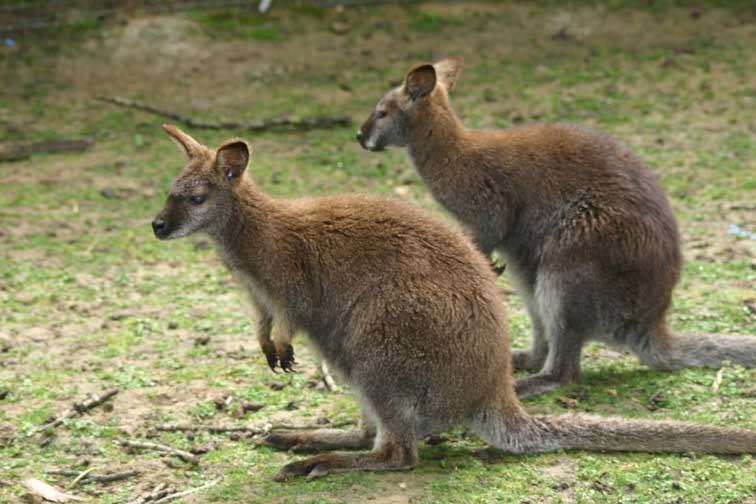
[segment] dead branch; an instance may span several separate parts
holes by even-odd
[[[59,416],[55,417],[45,424],[37,428],[34,432],[35,433],[51,428],[57,427],[67,419],[72,417],[81,415],[96,407],[101,405],[120,392],[118,388],[112,388],[107,390],[98,396],[94,396],[80,403],[75,403],[69,409]]]
[[[1,479],[0,480],[0,486],[13,486],[14,484],[13,482]]]
[[[168,424],[166,425],[158,425],[154,428],[158,431],[167,432],[194,432],[203,431],[211,433],[242,432],[263,433],[263,429],[244,426],[223,426],[203,425],[187,424],[189,425]]]
[[[243,121],[208,121],[198,120],[173,112],[161,109],[145,103],[117,96],[98,95],[95,99],[123,107],[136,109],[170,119],[177,122],[182,123],[190,127],[205,129],[231,129],[257,131],[279,128],[308,129],[331,128],[337,126],[346,126],[351,124],[350,116],[340,115],[324,115],[301,117],[287,115],[278,117]]]
[[[91,138],[80,138],[78,139],[54,139],[31,143],[9,144],[0,144],[0,162],[8,162],[22,160],[27,158],[34,154],[41,153],[52,153],[76,151],[83,151],[94,145],[95,141]]]
[[[216,485],[222,480],[220,479],[216,479],[204,485],[188,490],[167,495],[159,499],[154,501],[157,504],[168,502],[191,494],[196,493]]]
[[[130,501],[126,504],[143,504],[149,502],[154,502],[170,494],[174,490],[164,483],[160,483],[150,492],[137,498],[137,499]]]
[[[128,479],[139,475],[141,472],[134,470],[130,470],[126,471],[100,474],[91,473],[84,476],[79,482],[80,484],[95,483],[108,483]],[[46,470],[46,474],[71,477],[77,477],[81,475],[82,471],[70,470]]]
[[[121,439],[118,442],[123,446],[131,448],[140,448],[153,450],[173,455],[189,463],[195,464],[199,464],[199,459],[191,453],[165,445],[143,441],[134,441]]]
[[[241,432],[248,433],[253,435],[262,434],[277,430],[309,430],[327,427],[319,424],[266,424],[260,427],[242,426],[221,426],[194,424],[164,424],[155,426],[156,431],[169,432],[193,432],[202,431],[212,433]],[[355,420],[347,420],[327,425],[328,428],[337,428],[356,424]]]

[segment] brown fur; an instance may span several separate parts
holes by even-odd
[[[703,334],[674,334],[666,328],[665,317],[682,264],[676,220],[661,186],[637,155],[608,136],[572,125],[542,124],[506,130],[472,130],[464,127],[450,106],[448,92],[458,77],[461,59],[447,59],[433,65],[418,65],[410,71],[404,84],[386,94],[358,133],[358,140],[366,149],[379,150],[390,145],[406,146],[416,169],[436,199],[471,230],[480,249],[488,256],[495,250],[505,258],[514,285],[525,302],[533,324],[534,341],[530,351],[514,351],[515,367],[539,372],[517,383],[520,396],[543,392],[579,379],[581,347],[587,340],[596,339],[624,345],[635,351],[643,362],[659,370],[696,366],[720,367],[725,361],[756,368],[756,337]]]
[[[463,424],[498,448],[520,453],[569,448],[606,450],[697,451],[720,453],[756,452],[756,432],[671,422],[666,423],[580,416],[527,416],[515,395],[505,321],[493,275],[484,256],[461,234],[422,211],[394,200],[348,195],[319,198],[274,199],[263,192],[243,173],[252,150],[244,141],[231,140],[215,151],[205,148],[190,153],[190,161],[172,185],[166,205],[152,224],[161,240],[203,231],[210,236],[223,260],[262,313],[263,329],[282,322],[303,330],[326,361],[355,391],[364,417],[359,428],[345,431],[329,429],[274,434],[261,441],[284,450],[317,451],[350,448],[371,451],[327,453],[286,465],[276,476],[277,480],[304,474],[319,476],[332,471],[408,469],[418,464],[417,438]],[[171,127],[165,127],[174,138],[182,139],[184,134]],[[270,338],[262,336],[264,348]]]

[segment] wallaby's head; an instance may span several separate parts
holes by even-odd
[[[252,150],[248,143],[240,139],[233,139],[223,143],[218,149],[213,150],[203,145],[187,134],[174,126],[166,124],[162,126],[188,157],[188,162],[179,175],[171,184],[165,205],[152,223],[155,236],[160,239],[171,239],[186,236],[198,231],[207,231],[225,224],[231,216],[236,189],[241,180],[250,158]]]
[[[369,117],[357,132],[357,139],[363,148],[374,151],[381,150],[388,146],[405,146],[410,142],[412,121],[421,114],[424,107],[435,99],[445,102],[458,77],[463,62],[462,58],[456,57],[442,60],[433,64],[420,64],[412,68],[406,76],[404,83],[388,92],[378,103]]]

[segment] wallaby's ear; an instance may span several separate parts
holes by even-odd
[[[217,149],[216,156],[216,166],[227,179],[232,181],[239,178],[242,175],[248,164],[251,156],[252,148],[246,141],[239,139],[233,139],[224,143]]]
[[[405,93],[414,101],[422,97],[429,95],[434,89],[436,82],[436,71],[432,65],[428,64],[421,64],[410,70],[406,77],[404,88]]]
[[[438,81],[449,91],[452,90],[458,78],[464,61],[462,57],[451,57],[437,62],[433,65],[436,71]]]
[[[200,143],[174,125],[170,124],[163,124],[163,128],[186,155],[190,158],[197,156],[202,151],[203,147]]]

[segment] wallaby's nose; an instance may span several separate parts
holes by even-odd
[[[156,235],[166,227],[166,222],[162,219],[156,219],[152,221],[152,226],[153,230]]]

